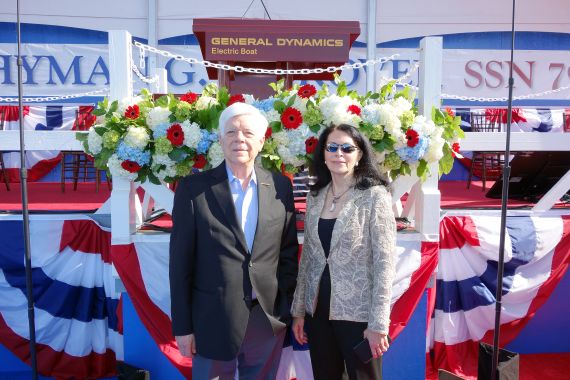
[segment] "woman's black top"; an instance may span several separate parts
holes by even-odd
[[[328,320],[329,316],[331,285],[329,267],[327,263],[323,272],[320,282],[317,303],[317,308],[314,317]],[[330,247],[333,229],[336,221],[336,219],[327,219],[319,218],[318,229],[318,235],[326,257],[328,258],[330,251]]]

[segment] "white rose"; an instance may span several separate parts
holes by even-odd
[[[198,99],[195,104],[196,109],[198,110],[202,110],[210,108],[210,107],[218,104],[218,100],[212,97],[201,95]]]

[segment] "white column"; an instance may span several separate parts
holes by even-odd
[[[131,35],[127,31],[119,30],[114,30],[109,32],[109,63],[110,85],[110,101],[132,98],[132,72],[131,68],[132,54]],[[111,195],[111,222],[112,244],[127,244],[131,242],[131,234],[136,232],[135,186],[132,182],[120,177],[116,176],[113,179],[113,189]]]
[[[131,44],[132,38],[129,32],[122,30],[113,30],[109,32],[109,65],[110,87],[110,100],[120,100],[125,98],[132,97],[132,72],[131,68],[132,54],[132,48]]]
[[[442,73],[442,37],[426,37],[421,40],[420,47],[419,97],[419,112],[427,118],[431,118],[431,112],[433,107],[440,107],[441,95]],[[431,164],[430,169],[431,174],[422,185],[415,207],[416,222],[415,224],[416,230],[422,234],[424,239],[430,241],[439,241],[440,204],[441,195],[438,189],[438,164]]]
[[[367,59],[369,60],[376,59],[376,18],[377,0],[368,0],[368,16],[367,23],[368,21],[367,34]],[[366,91],[376,91],[376,85],[375,81],[377,68],[375,64],[374,66],[367,66],[366,73]]]

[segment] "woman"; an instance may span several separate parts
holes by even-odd
[[[396,228],[392,207],[391,197],[378,171],[370,143],[356,128],[344,124],[327,128],[320,136],[313,162],[317,179],[307,199],[304,242],[292,310],[294,335],[299,344],[310,342],[310,353],[315,380],[335,380],[347,375],[349,379],[381,379],[381,356],[389,348],[388,333],[392,282],[394,274],[394,252],[396,236]],[[353,349],[363,338],[367,339],[374,359],[367,363],[358,359]],[[303,333],[305,322],[307,334]]]

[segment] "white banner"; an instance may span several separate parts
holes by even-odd
[[[107,45],[95,44],[23,44],[23,76],[25,96],[48,96],[80,93],[103,89],[109,86],[108,52]],[[509,51],[502,50],[445,49],[443,53],[443,93],[461,96],[490,97],[506,97],[509,67]],[[542,51],[516,51],[514,69],[515,84],[514,95],[518,96],[538,93],[570,85],[570,52],[553,50]],[[166,68],[169,91],[174,93],[199,92],[208,81],[205,67],[160,56],[156,59],[158,66]],[[418,49],[377,49],[377,58],[399,54],[394,60],[375,67],[378,83],[391,78],[399,78],[406,74],[419,58]],[[11,97],[17,94],[16,44],[0,44],[0,97]],[[366,68],[343,71],[342,77],[351,88],[363,93],[366,88]],[[160,48],[176,54],[201,60],[202,56],[198,45],[168,45]],[[353,48],[350,53],[351,62],[366,60],[366,48]],[[566,90],[539,99],[570,99],[570,91]],[[138,49],[133,49],[134,60],[142,73],[147,72],[148,64],[142,68]],[[139,91],[145,84],[135,77],[134,91]],[[416,86],[418,77],[416,72],[411,78],[410,83]]]

